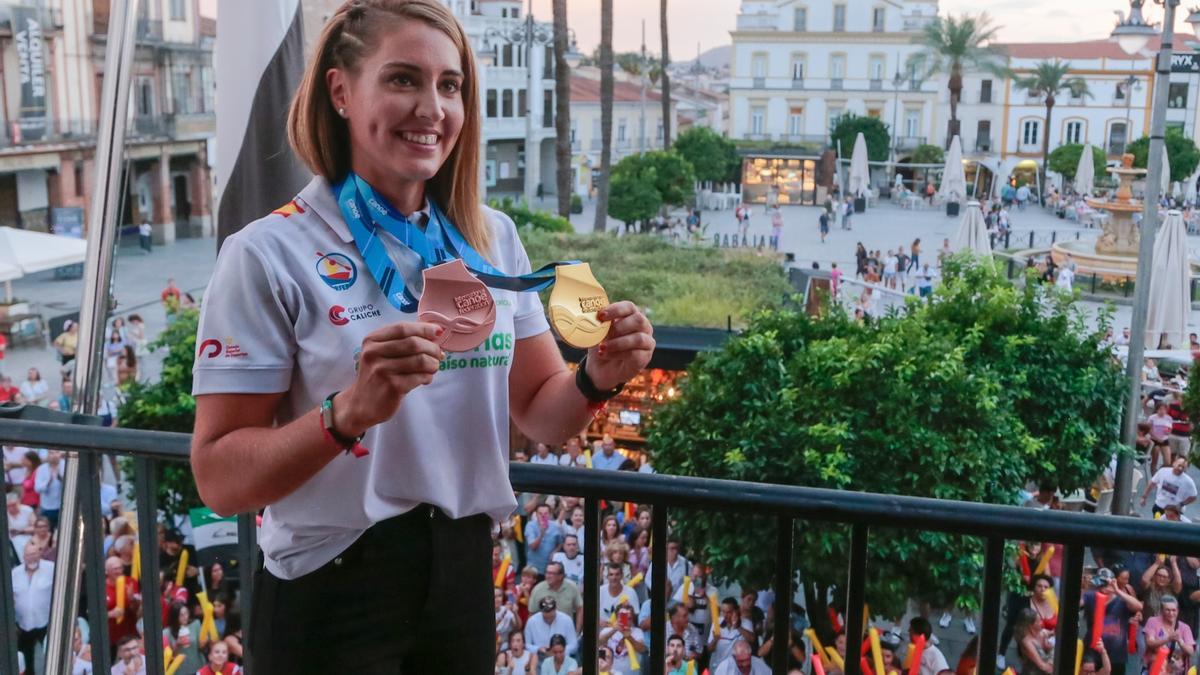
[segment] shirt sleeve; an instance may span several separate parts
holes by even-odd
[[[286,309],[284,288],[261,252],[243,236],[234,236],[227,239],[217,260],[212,279],[204,298],[197,336],[197,353],[193,373],[193,394],[240,393],[274,393],[288,391],[297,346],[294,325]]]

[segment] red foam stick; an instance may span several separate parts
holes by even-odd
[[[831,606],[826,609],[830,619],[831,626],[835,634],[841,631],[843,627],[840,617],[836,608]]]
[[[1169,651],[1167,645],[1161,645],[1158,649],[1149,671],[1149,675],[1160,675],[1165,664]]]
[[[865,656],[860,658],[860,662],[861,672],[865,675],[875,675],[870,665],[869,660]]]
[[[1031,577],[1031,572],[1028,555],[1025,545],[1022,543],[1020,547],[1020,552],[1019,561],[1021,574],[1027,583]]]
[[[827,675],[822,661],[822,656],[814,649],[812,660],[812,669],[813,675]]]
[[[860,656],[866,656],[870,654],[871,647],[871,643],[869,639],[863,640],[863,643],[860,652]]]
[[[1137,641],[1137,637],[1139,629],[1137,622],[1130,621],[1128,635],[1128,650],[1130,655],[1136,655],[1138,646]]]
[[[1102,641],[1105,613],[1109,598],[1107,594],[1097,592],[1095,595],[1093,620],[1092,625],[1092,648],[1098,650]]]
[[[920,675],[921,666],[921,662],[926,643],[926,639],[924,635],[917,635],[912,642],[912,657],[909,666],[909,675]]]

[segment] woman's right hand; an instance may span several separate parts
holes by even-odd
[[[419,386],[429,384],[439,368],[444,352],[435,341],[445,330],[436,324],[417,322],[397,322],[374,331],[365,338],[357,362],[357,377],[353,385],[338,394],[334,407],[336,428],[340,434],[349,437],[359,436],[371,427],[393,417],[404,397]]]

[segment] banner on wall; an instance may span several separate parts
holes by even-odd
[[[17,6],[11,9],[13,38],[17,56],[18,71],[21,87],[20,109],[18,118],[13,124],[13,140],[18,143],[41,140],[46,135],[47,121],[46,98],[46,61],[41,20],[37,8]]]

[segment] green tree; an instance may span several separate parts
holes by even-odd
[[[707,127],[694,126],[679,134],[671,148],[692,165],[697,180],[717,182],[736,180],[741,168],[741,161],[734,142]]]
[[[1043,127],[1042,140],[1043,176],[1048,166],[1050,133],[1053,109],[1055,105],[1057,95],[1063,92],[1070,92],[1073,98],[1091,97],[1091,93],[1085,80],[1079,77],[1069,77],[1070,63],[1056,59],[1052,61],[1041,61],[1035,67],[1031,75],[1017,78],[1015,84],[1018,89],[1027,91],[1031,96],[1044,98],[1045,112],[1045,123]]]
[[[667,150],[635,154],[623,158],[613,169],[610,188],[611,192],[608,214],[628,224],[644,220],[656,214],[662,206],[682,205],[692,197],[695,175],[690,163],[674,150]]]
[[[1074,179],[1084,147],[1082,144],[1068,144],[1060,146],[1051,152],[1049,156],[1048,166],[1049,170],[1060,174],[1069,180]],[[1095,176],[1098,180],[1102,180],[1106,175],[1106,155],[1100,147],[1092,147]]]
[[[989,44],[996,38],[998,27],[994,26],[986,12],[976,16],[967,15],[939,17],[930,22],[913,41],[922,46],[923,50],[911,56],[908,62],[910,69],[918,79],[926,79],[939,74],[948,76],[950,115],[948,122],[946,141],[947,146],[952,136],[960,134],[960,122],[957,116],[957,107],[961,100],[964,69],[979,70],[999,75],[1006,74],[1003,55]]]
[[[491,208],[501,211],[510,217],[518,228],[527,227],[554,232],[573,232],[574,228],[566,218],[547,211],[529,208],[524,202],[515,202],[510,196],[497,200],[490,200],[488,204]]]
[[[1100,342],[1109,318],[1092,330],[1068,296],[1034,282],[1015,287],[990,265],[980,265],[968,257],[947,260],[944,282],[928,305],[913,299],[904,311],[859,323],[837,310],[816,318],[788,310],[760,313],[743,335],[695,361],[677,399],[657,410],[647,438],[656,469],[666,473],[1014,505],[1026,481],[1048,482],[1067,493],[1090,484],[1116,452],[1122,452],[1118,434],[1124,385],[1122,374]],[[941,606],[976,607],[982,566],[981,541],[938,533],[873,532],[867,600],[883,616],[900,617],[907,597]],[[722,577],[758,588],[771,582],[774,557],[750,554],[775,535],[771,520],[707,512],[703,518],[679,519],[682,538]],[[849,535],[843,528],[801,527],[796,552],[811,617],[821,616],[827,589],[843,584]]]
[[[1184,135],[1183,131],[1176,127],[1169,127],[1166,132],[1165,139],[1172,181],[1183,181],[1190,177],[1200,163],[1200,151],[1192,139]],[[1149,149],[1149,137],[1142,137],[1129,144],[1127,152],[1134,154],[1134,166],[1138,168],[1147,168]]]
[[[889,155],[890,137],[887,126],[877,118],[869,116],[859,116],[852,113],[845,113],[839,117],[837,122],[831,129],[831,140],[834,147],[840,142],[842,156],[847,159],[851,156],[858,133],[863,133],[867,147],[869,161],[886,161]]]
[[[940,164],[944,162],[944,152],[940,146],[928,144],[922,144],[915,149],[911,157],[911,163],[918,164]]]
[[[628,225],[639,223],[655,216],[663,204],[662,197],[645,175],[621,166],[626,160],[622,160],[614,169],[610,183],[611,193],[608,206],[608,214]]]
[[[196,340],[199,312],[193,309],[184,309],[179,312],[176,319],[148,346],[153,350],[164,348],[168,350],[163,361],[160,380],[152,383],[136,381],[124,386],[125,402],[118,408],[118,418],[123,427],[140,429],[192,433],[195,415],[195,401],[192,395],[192,370],[196,349]],[[186,515],[189,509],[202,505],[189,466],[180,462],[159,462],[159,494],[160,506],[169,516]]]

